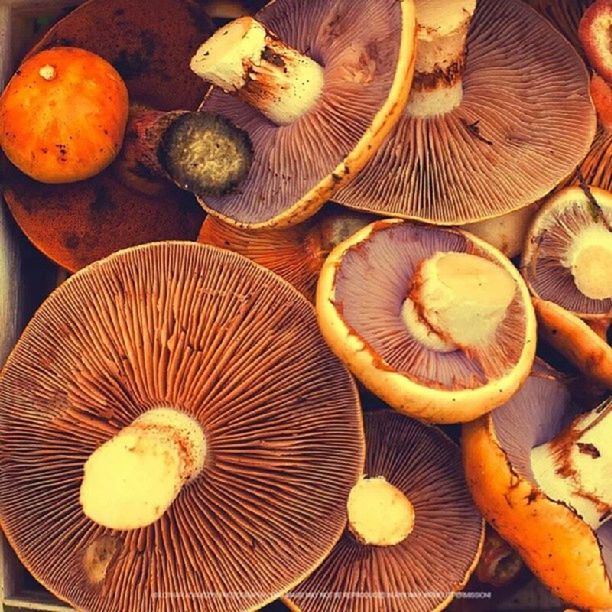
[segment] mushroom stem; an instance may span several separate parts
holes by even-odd
[[[476,7],[476,0],[416,0],[416,6],[418,29],[418,42],[415,67],[415,74],[407,110],[410,115],[417,117],[429,117],[448,113],[461,103],[463,96],[462,80],[465,66],[466,42],[470,23]]]
[[[599,223],[590,226],[577,235],[563,262],[565,266],[571,270],[576,286],[583,295],[594,300],[600,300],[612,298],[612,277],[607,262],[612,261],[612,232],[603,224]]]
[[[457,252],[439,253],[422,262],[415,275],[410,292],[404,303],[402,313],[405,325],[422,344],[433,350],[448,352],[460,347],[473,347],[487,344],[494,340],[498,327],[505,318],[516,291],[515,282],[505,270],[491,261],[475,255]]]
[[[231,22],[219,30],[200,47],[191,61],[191,68],[197,75],[228,93],[234,93],[241,99],[256,108],[277,125],[286,125],[295,121],[311,109],[319,97],[324,86],[324,73],[322,67],[315,61],[283,43],[262,24],[251,17],[243,17]]]
[[[195,478],[203,468],[206,452],[206,443],[203,431],[198,423],[187,415],[174,409],[162,407],[150,410],[93,452],[84,464],[84,475],[80,493],[80,502],[86,516],[103,527],[120,530],[128,530],[146,527],[161,518],[176,498],[184,485]]]
[[[612,517],[612,447],[609,442],[612,438],[612,400],[609,400],[590,413],[581,415],[553,441],[534,448],[531,453],[531,469],[538,486],[550,498],[564,503],[572,507],[595,531]]]
[[[161,192],[165,181],[169,181],[181,188],[202,195],[216,195],[227,192],[237,185],[249,171],[251,160],[251,144],[247,134],[223,118],[212,114],[180,110],[169,112],[163,112],[140,105],[132,105],[123,147],[115,168],[120,179],[128,186],[149,195],[155,195]]]
[[[372,478],[363,478],[354,486],[349,495],[347,506],[349,529],[360,542],[366,545],[385,546],[391,546],[402,542],[413,531],[415,516],[414,507],[404,493],[388,482],[383,476]]]

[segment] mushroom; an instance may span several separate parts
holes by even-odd
[[[462,437],[463,458],[468,483],[474,499],[486,518],[502,536],[514,546],[537,577],[564,601],[585,609],[612,608],[612,523],[607,521],[612,505],[610,445],[612,421],[612,401],[587,414],[578,415],[563,379],[543,362],[537,361],[527,382],[507,404],[471,423],[465,425]]]
[[[0,520],[5,534],[28,570],[52,592],[78,609],[96,610],[239,610],[259,608],[303,580],[328,554],[345,529],[345,500],[363,472],[365,454],[361,412],[354,381],[320,338],[313,307],[294,288],[274,274],[236,254],[196,243],[168,242],[133,248],[116,254],[73,275],[50,296],[30,322],[0,375]]]
[[[529,373],[535,352],[536,322],[528,291],[519,273],[503,255],[485,242],[459,230],[420,225],[399,220],[384,220],[371,224],[334,249],[323,266],[317,292],[317,313],[322,333],[332,348],[364,385],[394,408],[416,418],[437,423],[457,423],[471,420],[504,403],[516,392]]]
[[[253,166],[238,190],[226,196],[199,198],[206,211],[231,224],[256,229],[294,225],[312,216],[341,185],[357,174],[380,145],[398,119],[408,97],[413,70],[416,25],[412,0],[372,0],[365,7],[350,0],[326,1],[277,0],[264,7],[255,18],[245,17],[234,21],[219,30],[201,46],[191,61],[191,67],[199,76],[215,85],[202,104],[201,110],[223,115],[250,134],[254,149]]]
[[[373,221],[372,216],[354,212],[330,203],[312,218],[297,226],[281,229],[246,230],[225,223],[211,215],[207,217],[201,229],[198,241],[239,253],[277,273],[303,293],[310,301],[314,301],[319,274],[325,260],[333,248],[348,238],[357,231]]]
[[[341,539],[324,562],[311,576],[288,595],[289,607],[305,612],[339,610],[440,610],[446,607],[467,582],[477,563],[484,537],[484,523],[467,490],[461,467],[459,448],[439,430],[388,410],[365,413],[366,449],[365,476],[352,489],[347,503],[348,525]]]
[[[168,184],[152,196],[136,191],[121,182],[113,165],[96,177],[68,185],[45,185],[30,179],[10,165],[3,174],[4,195],[12,214],[23,231],[36,247],[62,267],[74,271],[117,250],[137,244],[166,239],[195,239],[205,216],[193,197]],[[212,27],[209,17],[193,3],[174,0],[91,0],[77,8],[51,28],[38,44],[30,51],[29,57],[52,47],[80,47],[98,55],[114,66],[126,84],[131,101],[163,111],[178,109],[195,110],[208,88],[189,69],[187,60],[203,38],[210,34]]]
[[[596,0],[584,13],[579,25],[578,35],[589,61],[593,67],[607,82],[612,83],[612,5],[609,0]]]
[[[455,0],[449,1],[417,0],[418,42],[415,76],[409,104],[392,134],[356,179],[339,191],[334,200],[351,208],[392,216],[417,219],[443,225],[459,225],[485,220],[528,206],[542,198],[575,169],[587,153],[595,133],[595,118],[588,91],[588,76],[583,63],[574,50],[539,14],[519,0]]]
[[[162,112],[135,104],[132,109],[122,153],[115,167],[117,174],[124,183],[142,192],[154,195],[164,189],[164,181],[171,181],[180,188],[192,192],[216,194],[224,194],[235,188],[249,171],[252,155],[251,142],[246,132],[238,129],[223,117],[206,113],[177,110],[168,112]]]
[[[588,188],[571,187],[561,191],[548,201],[536,217],[529,233],[522,260],[521,271],[533,296],[534,307],[541,323],[541,330],[545,339],[560,351],[585,373],[604,384],[612,387],[612,349],[602,337],[588,327],[582,320],[609,323],[612,318],[612,276],[609,269],[612,264],[612,193],[594,187]]]
[[[45,183],[68,183],[86,179],[99,173],[113,161],[121,147],[128,115],[128,93],[124,82],[115,69],[104,58],[83,49],[72,47],[54,47],[31,56],[22,63],[0,97],[0,146],[11,162],[30,177]]]

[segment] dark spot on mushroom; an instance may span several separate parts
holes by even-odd
[[[57,148],[60,162],[64,162],[67,161],[67,152],[68,154],[67,148],[65,144],[56,144],[55,147]]]
[[[102,185],[97,185],[95,191],[95,198],[90,204],[90,213],[95,217],[101,216],[113,211],[116,207],[111,194],[106,186]]]
[[[530,493],[526,496],[527,505],[529,505],[536,501],[538,496],[537,491],[533,488]]]
[[[113,14],[118,17],[123,16],[125,13],[125,9],[121,8],[119,8],[115,10]]]
[[[490,146],[494,145],[493,141],[486,139],[481,133],[479,124],[481,120],[477,120],[472,123],[470,123],[466,120],[462,118],[461,121],[467,129],[469,133],[482,142]]]
[[[267,45],[262,54],[262,59],[271,64],[278,67],[283,68],[285,67],[285,63],[282,57],[278,54],[272,49],[269,47]]]
[[[65,247],[71,250],[77,249],[80,243],[79,236],[72,232],[69,232],[64,235],[63,239],[63,243]]]
[[[594,459],[598,459],[601,455],[600,451],[591,443],[585,443],[577,442],[578,450],[579,448],[580,453],[589,455]]]

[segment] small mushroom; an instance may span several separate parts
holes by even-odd
[[[121,147],[128,116],[128,92],[121,76],[105,59],[84,49],[72,47],[54,47],[31,56],[21,64],[0,97],[0,146],[12,163],[29,176],[44,183],[68,183],[83,180],[100,173],[115,159]]]
[[[587,414],[578,416],[566,385],[559,375],[542,362],[537,361],[528,380],[518,393],[505,405],[473,422],[465,425],[462,438],[463,458],[468,483],[474,499],[486,518],[502,536],[513,545],[536,576],[562,600],[585,609],[612,608],[612,524],[609,520],[612,507],[610,440],[612,436],[612,401]]]
[[[322,333],[332,348],[364,385],[393,407],[416,418],[437,423],[455,423],[468,421],[504,403],[514,394],[528,375],[534,358],[536,338],[536,322],[528,291],[519,273],[503,255],[485,242],[459,230],[438,228],[397,220],[386,220],[371,224],[334,249],[323,266],[317,292],[317,312]]]
[[[342,188],[333,199],[351,208],[392,216],[417,219],[443,225],[461,225],[496,217],[535,203],[571,174],[587,153],[595,133],[596,122],[588,91],[588,75],[583,62],[568,42],[535,11],[520,0],[456,0],[444,2],[417,0],[418,39],[415,75],[408,108],[385,143],[355,180]]]
[[[612,318],[612,276],[609,269],[612,264],[612,193],[593,187],[572,187],[561,191],[547,202],[535,219],[528,236],[522,260],[521,271],[533,296],[534,307],[542,325],[542,332],[546,340],[558,349],[585,373],[606,385],[612,386],[612,347],[582,321],[599,321],[608,324]]]
[[[228,223],[255,229],[296,224],[313,215],[338,188],[358,173],[380,145],[398,119],[407,100],[413,71],[416,25],[412,0],[373,0],[365,7],[350,0],[326,1],[278,0],[265,6],[255,18],[245,17],[232,22],[219,30],[199,48],[191,62],[194,72],[215,86],[203,102],[200,110],[224,115],[236,125],[249,133],[255,151],[251,171],[238,190],[226,196],[199,198],[206,211]]]
[[[195,239],[205,216],[194,197],[169,184],[157,189],[153,196],[132,189],[119,180],[114,165],[91,179],[67,185],[47,185],[30,179],[10,165],[2,174],[4,195],[12,214],[27,237],[47,256],[64,268],[74,271],[117,250],[138,244],[167,239]],[[29,54],[28,59],[46,49],[69,46],[83,48],[102,57],[116,69],[126,84],[130,101],[163,111],[176,109],[195,110],[207,90],[206,85],[190,71],[187,61],[193,51],[212,31],[211,21],[202,8],[181,0],[90,0],[75,9],[51,28]]]
[[[196,243],[164,242],[122,251],[73,275],[50,296],[31,321],[0,374],[0,521],[6,536],[28,570],[51,591],[77,609],[103,611],[198,610],[230,611],[259,608],[306,578],[330,552],[344,530],[346,499],[363,472],[365,454],[361,411],[354,381],[320,338],[313,306],[282,278],[236,254]]]
[[[580,22],[578,30],[578,35],[589,61],[593,67],[607,82],[612,83],[612,3],[608,0],[596,0],[584,13]]]
[[[356,612],[386,610],[441,610],[451,602],[455,593],[465,586],[477,563],[484,536],[484,523],[466,488],[458,447],[439,430],[388,410],[365,414],[366,450],[365,476],[351,491],[347,504],[348,524],[342,537],[323,564],[288,596],[290,607],[304,612],[315,611],[350,610]]]
[[[224,194],[235,188],[248,172],[251,163],[252,149],[249,136],[221,116],[204,113],[178,110],[169,112],[162,112],[135,104],[131,110],[124,146],[115,168],[118,175],[124,183],[145,193],[156,194],[163,190],[163,181],[171,181],[181,189],[202,194]]]
[[[325,260],[333,248],[373,221],[372,216],[350,211],[333,204],[328,204],[316,215],[302,224],[288,228],[252,230],[242,229],[225,223],[211,215],[206,218],[197,241],[239,253],[277,273],[303,293],[310,301],[314,301],[319,274]]]

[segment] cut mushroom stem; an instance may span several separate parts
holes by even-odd
[[[184,111],[161,112],[144,106],[134,105],[131,110],[124,145],[117,167],[121,178],[127,185],[149,194],[156,192],[156,183],[161,179],[169,180],[181,188],[199,195],[222,195],[236,187],[249,171],[252,159],[252,147],[248,135],[223,117],[207,113]]]
[[[177,410],[163,407],[150,410],[93,452],[85,463],[83,480],[80,492],[80,502],[86,516],[103,527],[120,530],[131,530],[145,527],[160,519],[169,508],[183,487],[197,476],[203,468],[206,452],[206,444],[204,434],[199,424],[192,418]]]
[[[499,326],[506,316],[515,294],[516,284],[505,270],[491,261],[475,255],[457,252],[439,253],[422,262],[416,273],[402,312],[404,323],[414,336],[426,347],[442,352],[449,352],[457,349],[485,345],[493,341]]]
[[[414,78],[410,98],[407,109],[410,114],[416,117],[427,117],[445,114],[459,106],[463,97],[463,75],[465,67],[466,41],[471,20],[476,8],[476,0],[416,0],[418,30],[418,43]]]
[[[314,106],[322,91],[324,84],[324,71],[317,62],[283,43],[262,24],[251,17],[242,17],[231,22],[220,29],[199,48],[191,61],[191,68],[197,75],[228,93],[232,93],[261,112],[276,125],[287,125],[297,120]]]
[[[612,438],[612,399],[608,401],[592,412],[579,417],[553,441],[537,447],[531,451],[531,469],[540,488],[550,498],[572,507],[595,531],[612,517],[612,447],[609,442]]]
[[[612,298],[612,275],[609,268],[609,263],[612,259],[612,232],[603,224],[598,223],[584,229],[574,240],[563,261],[564,266],[571,270],[576,286],[583,295],[595,300],[602,300]]]
[[[414,508],[412,504],[403,492],[388,482],[383,476],[371,478],[363,478],[354,486],[349,495],[347,506],[349,529],[362,544],[378,546],[392,546],[405,540],[413,530],[415,517]]]

